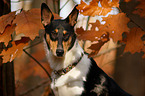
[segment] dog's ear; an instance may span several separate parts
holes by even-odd
[[[79,5],[76,5],[72,11],[66,19],[67,23],[68,21],[71,26],[75,26],[75,25],[77,21],[77,19],[79,12],[80,11],[75,8]]]
[[[51,23],[51,22],[54,18],[54,17],[51,11],[48,6],[44,3],[42,3],[41,8],[41,21],[44,26],[45,26]]]

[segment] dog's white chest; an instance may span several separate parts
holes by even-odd
[[[84,90],[83,85],[83,81],[73,81],[71,82],[66,84],[58,87],[52,84],[53,86],[54,91],[55,95],[56,96],[80,96]]]
[[[63,75],[57,79],[54,79],[54,80],[51,85],[52,89],[54,89],[54,92],[56,96],[77,96],[81,95],[84,90],[83,80],[84,82],[85,80],[85,74],[79,70],[78,69],[77,67],[73,69],[68,73],[64,75]]]
[[[84,56],[77,66],[67,73],[68,74],[63,75],[60,77],[56,79],[52,82],[51,86],[54,91],[54,92],[56,95],[57,96],[80,96],[84,90],[84,81],[86,81],[86,76],[88,72],[90,64],[90,60],[86,58],[88,57],[86,56]],[[52,74],[52,78],[54,79],[56,75],[54,74]]]

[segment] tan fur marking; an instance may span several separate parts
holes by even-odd
[[[63,43],[64,53],[66,53],[66,52],[70,46],[72,38],[70,37],[68,41],[66,42],[63,41]]]
[[[55,29],[55,32],[58,33],[58,29]]]
[[[54,54],[56,54],[56,52],[58,41],[54,41],[50,40],[50,36],[48,35],[46,35],[46,38],[48,45],[49,43],[50,49],[53,53]]]
[[[68,32],[65,30],[64,29],[63,34],[66,34]]]
[[[58,41],[50,41],[50,47],[54,55],[55,53],[56,55],[56,52]]]

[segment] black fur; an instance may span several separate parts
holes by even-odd
[[[76,35],[74,31],[74,26],[70,26],[69,22],[66,21],[68,20],[63,20],[57,19],[59,20],[54,20],[49,24],[47,26],[43,26],[45,27],[45,31],[47,35],[48,33],[52,41],[56,41],[57,40],[61,43],[58,43],[58,46],[63,43],[60,42],[64,41],[64,42],[68,40],[70,36],[71,38],[72,36],[71,44],[68,49],[68,51],[72,48],[74,44],[76,39]],[[56,28],[66,30],[68,34],[68,36],[63,36],[62,30],[61,32],[57,32],[60,33],[60,35],[55,37],[51,35],[53,34],[54,36],[53,32]],[[62,40],[58,40],[58,36],[59,38]],[[45,37],[46,39],[46,34]],[[62,44],[61,46],[63,47]],[[49,48],[49,45],[48,46]]]
[[[57,19],[59,20],[53,20],[53,16],[51,11],[50,10],[47,6],[47,5],[43,3],[41,8],[41,19],[43,23],[45,28],[45,40],[46,38],[46,34],[49,34],[51,40],[54,41],[58,40],[58,46],[56,47],[59,47],[59,45],[63,47],[62,45],[62,41],[67,41],[70,36],[72,38],[71,45],[70,45],[68,50],[70,50],[73,46],[76,39],[76,35],[74,31],[74,26],[76,22],[78,13],[78,11],[75,7],[71,14],[65,19],[63,20]],[[82,96],[131,96],[123,90],[115,83],[113,79],[112,79],[102,70],[98,67],[95,61],[91,58],[90,57],[91,63],[91,67],[90,65],[89,71],[86,78],[86,81],[84,81],[84,90],[81,95]],[[43,16],[43,8],[45,9],[44,11],[49,13],[50,16]],[[64,30],[68,32],[68,35],[66,36],[64,36],[63,32]],[[55,29],[58,29],[58,33],[54,32]],[[50,17],[48,20],[44,17]],[[72,19],[69,18],[73,18],[73,21],[72,23],[71,21]],[[47,43],[48,48],[50,49],[49,45]],[[43,21],[47,20],[45,21],[47,22],[43,22]],[[47,21],[49,20],[49,22]],[[48,22],[48,25],[47,23]],[[58,35],[55,35],[56,34]]]
[[[90,57],[91,63],[91,64],[89,72],[87,75],[86,82],[84,82],[84,86],[85,90],[82,94],[81,96],[132,96],[130,95],[123,90],[115,83],[113,79],[108,76],[105,72],[98,67],[95,61],[91,58]],[[102,90],[100,91],[99,92],[99,93],[94,92],[93,90],[95,90],[96,86],[98,86],[98,90]],[[103,81],[103,83],[100,82]],[[102,79],[104,80],[101,80]]]

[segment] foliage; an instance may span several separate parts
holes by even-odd
[[[93,50],[91,54],[91,55],[95,55],[100,50],[101,46],[107,42],[111,38],[116,42],[121,41],[119,42],[124,42],[126,45],[124,52],[130,52],[133,54],[136,52],[144,52],[145,54],[145,48],[144,41],[141,39],[145,33],[145,31],[138,27],[139,28],[128,28],[127,24],[128,24],[130,20],[126,15],[126,14],[122,12],[116,15],[110,15],[107,17],[103,17],[103,21],[107,22],[103,25],[98,21],[94,22],[96,23],[91,23],[92,26],[91,30],[85,30],[82,28],[77,28],[76,31],[77,35],[78,33],[78,38],[82,40],[86,40],[95,41],[96,43],[91,45],[89,48]],[[21,55],[22,52],[24,47],[27,46],[29,41],[35,39],[35,37],[39,35],[38,32],[40,29],[44,29],[41,23],[40,14],[40,9],[32,9],[28,11],[22,11],[17,15],[16,16],[14,11],[6,15],[1,16],[0,19],[0,42],[4,42],[5,46],[6,46],[11,43],[12,47],[7,48],[7,47],[2,51],[1,55],[3,59],[3,63],[10,62],[16,57]],[[88,16],[105,15],[112,10],[112,7],[115,7],[119,8],[119,0],[92,0],[89,5],[82,1],[81,2],[77,8],[80,12],[82,14]],[[143,0],[137,0],[141,3],[136,7],[136,9],[133,13],[139,15],[144,18],[145,16],[145,9],[144,5],[145,1]],[[16,35],[24,33],[22,34],[26,35],[20,38],[22,39],[18,40],[13,40],[12,42],[12,38],[11,34],[15,31]],[[125,39],[121,37],[123,33],[127,36]],[[55,14],[55,19],[61,18],[59,16]],[[126,2],[132,1],[130,0],[123,0]],[[97,26],[98,30],[95,30]],[[142,57],[145,58],[145,56]]]

